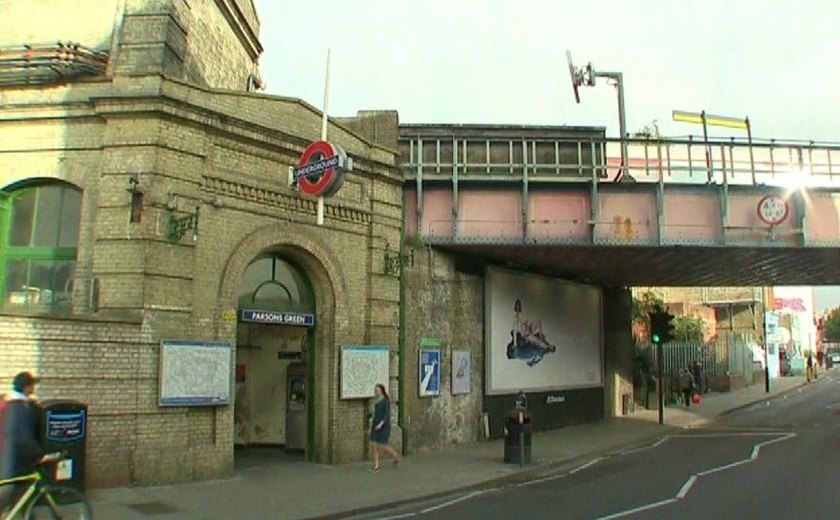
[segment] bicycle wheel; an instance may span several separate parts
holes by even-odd
[[[30,504],[24,517],[28,520],[92,520],[93,516],[89,503],[83,494],[73,488],[58,486],[49,486],[42,489],[34,500]]]

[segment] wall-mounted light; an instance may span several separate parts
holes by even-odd
[[[398,276],[402,267],[414,265],[414,252],[412,248],[405,252],[392,251],[390,247],[390,243],[386,242],[384,254],[384,273],[391,275]]]
[[[168,237],[171,242],[179,242],[189,230],[193,230],[193,241],[197,241],[198,232],[199,210],[199,206],[195,206],[195,210],[192,213],[180,218],[175,216],[177,209],[177,199],[174,194],[170,191],[167,199],[166,208],[169,213],[168,224]]]
[[[132,174],[129,178],[129,182],[126,190],[130,195],[130,208],[129,223],[137,223],[141,222],[143,209],[143,202],[144,194],[139,182],[139,176],[136,174]]]

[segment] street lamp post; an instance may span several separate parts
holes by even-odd
[[[606,79],[614,84],[616,88],[618,101],[619,125],[621,153],[621,160],[619,172],[614,181],[619,181],[626,172],[627,166],[627,138],[623,76],[622,72],[596,72],[591,62],[584,67],[580,68],[575,68],[573,64],[570,51],[567,50],[567,58],[576,102],[580,104],[580,98],[578,88],[583,85],[588,86],[595,86],[597,77]]]

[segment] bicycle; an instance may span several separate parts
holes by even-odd
[[[72,488],[53,484],[46,479],[40,466],[36,470],[29,474],[7,479],[0,479],[0,487],[26,483],[30,483],[23,494],[18,497],[5,517],[0,513],[0,518],[7,520],[92,520],[92,510],[85,496],[80,492]],[[66,459],[66,454],[61,453],[47,455],[54,460],[59,461]]]

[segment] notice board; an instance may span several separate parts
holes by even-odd
[[[232,357],[233,351],[231,342],[180,340],[162,340],[160,348],[159,393],[159,406],[214,406],[230,404],[232,369]]]
[[[388,388],[390,373],[390,350],[389,346],[367,345],[358,346],[343,346],[341,353],[341,399],[365,399],[373,397],[375,385],[381,384]]]

